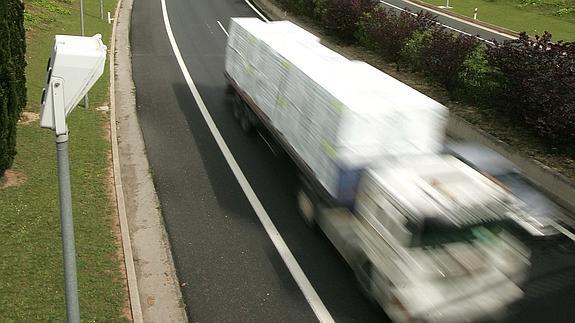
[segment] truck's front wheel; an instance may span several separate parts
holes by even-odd
[[[240,96],[237,94],[235,94],[234,97],[233,107],[233,111],[234,117],[238,120],[240,119],[242,112],[244,103]]]
[[[309,227],[314,228],[316,225],[316,207],[314,202],[312,198],[308,192],[304,189],[300,189],[297,195],[299,213]]]
[[[245,108],[244,108],[243,112],[240,116],[240,120],[239,118],[241,128],[243,132],[249,135],[253,134],[255,129],[253,124],[251,115],[252,113],[249,109]]]

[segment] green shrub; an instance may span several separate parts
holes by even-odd
[[[457,87],[458,88],[454,89],[456,96],[471,104],[482,106],[492,105],[496,104],[496,100],[500,98],[501,87],[500,82],[502,75],[495,67],[491,66],[487,58],[487,47],[484,45],[479,45],[468,56],[466,60],[464,61],[458,74]]]
[[[385,9],[381,7],[376,7],[375,9],[363,15],[359,22],[358,39],[364,46],[374,49],[393,62],[397,62],[400,58],[400,53],[402,48],[415,31],[423,30],[435,25],[435,17],[428,13],[421,12],[417,15],[413,15],[407,11],[402,11],[399,14],[392,10]]]
[[[575,15],[575,8],[560,8],[562,9],[558,9],[554,14],[558,16],[564,16],[571,15]]]
[[[25,34],[23,22],[24,20],[24,4],[19,0],[2,0],[0,3],[0,177],[4,175],[5,170],[11,167],[14,158],[16,154],[16,125],[22,110],[26,103],[25,70]]]
[[[381,24],[380,19],[376,19],[376,17],[380,16],[380,11],[384,12],[381,14],[386,14],[385,9],[377,8],[375,10],[364,13],[359,19],[357,27],[358,28],[355,37],[361,45],[365,47],[376,51],[379,47],[378,39],[377,35],[377,31],[381,29]]]
[[[329,0],[313,0],[314,7],[313,12],[313,17],[321,21],[326,14],[327,9]]]
[[[282,0],[280,1],[286,9],[298,15],[310,16],[311,18],[314,14],[315,4],[315,0]]]
[[[539,5],[543,4],[543,0],[521,0],[519,5],[517,6],[521,8],[528,6],[541,6]]]
[[[412,34],[400,51],[400,63],[405,66],[409,68],[413,71],[420,71],[423,69],[422,64],[422,57],[421,51],[426,42],[430,41],[431,35],[431,30],[418,30]]]
[[[60,1],[46,0],[34,0],[37,6],[45,9],[49,12],[58,14],[63,15],[69,15],[71,14],[70,10],[59,4],[58,2],[69,3],[71,2]]]

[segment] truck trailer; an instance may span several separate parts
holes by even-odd
[[[529,251],[515,238],[513,218],[522,211],[514,206],[512,196],[500,187],[454,157],[441,154],[447,109],[439,103],[363,62],[351,61],[322,45],[318,38],[290,22],[264,22],[256,18],[231,18],[226,53],[225,75],[229,83],[228,90],[234,99],[233,110],[244,132],[261,131],[272,137],[297,167],[302,184],[297,193],[298,208],[303,219],[311,227],[321,229],[353,270],[359,286],[365,295],[381,306],[393,321],[403,322],[416,320],[450,322],[473,321],[502,317],[507,307],[524,295],[518,285],[525,280],[529,262]]]

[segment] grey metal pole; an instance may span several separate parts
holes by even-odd
[[[65,290],[67,319],[69,323],[80,323],[80,314],[76,270],[76,258],[73,220],[70,177],[68,153],[68,135],[56,135],[56,144],[58,168],[59,192],[62,240],[64,264]]]
[[[85,35],[84,22],[84,15],[83,4],[83,0],[80,0],[80,16],[81,32],[81,36],[83,36]],[[88,94],[87,92],[84,98],[84,108],[87,109],[89,108],[89,103]]]
[[[104,15],[103,4],[103,0],[100,0],[100,8],[101,20],[104,20]]]

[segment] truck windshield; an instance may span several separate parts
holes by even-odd
[[[498,221],[496,222],[484,223],[462,227],[435,223],[425,223],[419,233],[413,236],[412,247],[434,247],[457,242],[470,242],[475,240],[488,241],[495,239],[498,234],[504,230],[508,232],[514,232],[517,230],[512,222],[508,221]]]

